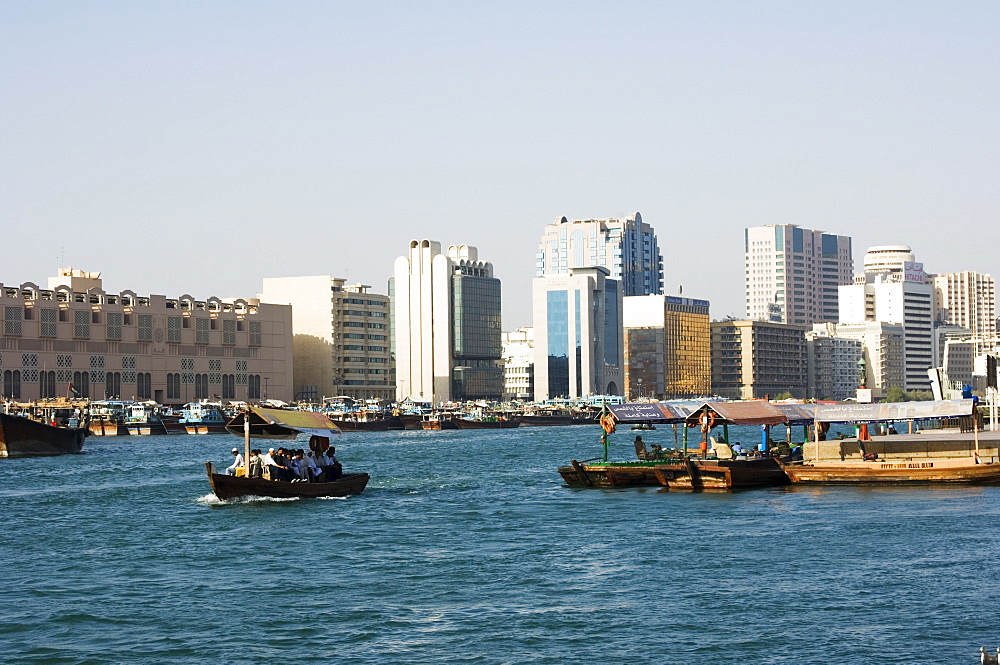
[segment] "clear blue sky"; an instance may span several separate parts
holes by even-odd
[[[637,210],[659,233],[669,291],[711,300],[713,317],[743,313],[743,227],[786,222],[854,237],[856,262],[869,245],[909,243],[929,272],[976,270],[997,276],[1000,67],[996,36],[1000,4],[984,2],[420,2],[0,2],[0,156],[1,282],[45,281],[61,263],[104,272],[106,288],[144,293],[245,296],[259,292],[261,277],[330,273],[384,289],[394,260],[414,237],[477,245],[504,281],[505,329],[529,323],[534,254],[542,227],[556,217],[609,217]]]

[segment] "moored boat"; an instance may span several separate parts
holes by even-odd
[[[815,405],[815,418],[820,427],[834,423],[856,425],[858,437],[826,441],[819,435],[804,448],[806,459],[782,464],[784,471],[794,484],[977,484],[1000,483],[1000,433],[980,431],[972,399],[940,401],[843,405]],[[914,432],[913,422],[943,420],[953,420],[958,427],[930,429]],[[869,428],[881,431],[887,423],[907,423],[907,433],[871,436]]]
[[[78,453],[82,451],[87,432],[83,427],[60,427],[23,417],[0,413],[0,457],[18,457],[51,456]]]
[[[221,403],[202,401],[187,404],[181,411],[181,416],[177,423],[187,434],[198,435],[208,434],[227,433],[226,425],[227,419],[223,412]]]
[[[458,429],[510,429],[519,427],[520,423],[520,419],[516,417],[510,418],[497,417],[495,418],[485,418],[477,419],[457,418],[452,421],[456,425]]]

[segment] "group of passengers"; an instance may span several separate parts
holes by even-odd
[[[278,449],[270,448],[266,454],[259,449],[251,449],[248,466],[249,477],[292,482],[326,482],[335,480],[342,475],[342,466],[335,456],[335,447],[330,447],[325,451],[316,451],[300,449],[286,449],[280,446]],[[235,475],[237,467],[243,467],[243,456],[236,447],[231,451],[235,457],[234,464],[225,470],[230,475]]]

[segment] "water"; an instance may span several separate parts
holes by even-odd
[[[210,496],[201,461],[227,465],[235,438],[228,435],[88,439],[85,455],[0,461],[0,504],[5,523],[0,536],[0,662],[33,664],[180,663],[770,663],[978,663],[978,647],[1000,645],[999,594],[995,579],[1000,488],[781,488],[721,494],[666,493],[655,489],[589,490],[565,488],[555,469],[567,461],[599,455],[596,427],[481,431],[352,433],[337,442],[346,470],[369,470],[373,479],[364,495],[344,499],[219,501]],[[612,456],[631,458],[631,433],[616,436]],[[648,444],[672,441],[669,430],[641,433]]]

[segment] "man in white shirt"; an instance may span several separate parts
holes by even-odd
[[[228,475],[235,475],[238,467],[244,466],[244,459],[242,455],[237,448],[233,448],[231,453],[235,456],[234,463],[225,470]]]

